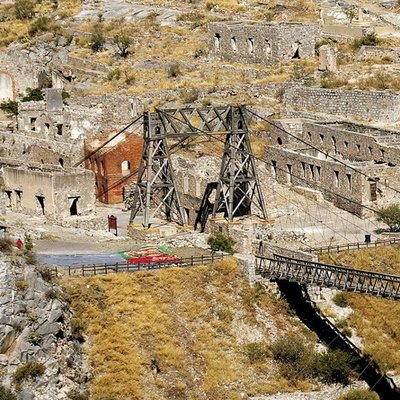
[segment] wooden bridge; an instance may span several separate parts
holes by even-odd
[[[359,270],[311,261],[296,259],[274,254],[272,258],[260,255],[256,255],[256,273],[266,278],[273,280],[283,280],[305,284],[313,284],[321,286],[330,287],[345,291],[354,292],[395,299],[400,301],[400,276],[386,274],[382,273]]]

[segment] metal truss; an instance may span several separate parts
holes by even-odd
[[[174,221],[182,225],[187,223],[186,215],[180,204],[175,177],[171,166],[171,162],[166,139],[167,135],[164,125],[158,112],[144,113],[144,145],[141,162],[139,169],[137,182],[134,191],[130,220],[131,224],[140,210],[143,214],[143,226],[149,228],[151,224],[151,220],[159,213],[163,214],[167,221]],[[155,209],[151,211],[151,206],[155,206]]]
[[[180,143],[202,134],[222,134],[226,136],[220,174],[216,189],[216,196],[212,214],[215,218],[217,213],[223,212],[225,217],[230,221],[235,217],[251,214],[251,205],[255,205],[261,213],[262,218],[266,218],[266,211],[259,182],[257,176],[254,158],[251,149],[248,131],[242,107],[225,106],[221,107],[194,108],[163,110],[144,114],[144,146],[138,178],[133,197],[130,222],[132,222],[140,209],[143,213],[143,225],[149,228],[151,219],[157,212],[163,212],[167,220],[183,224],[187,223],[187,217],[180,203],[170,159],[167,138],[178,138]],[[151,205],[157,205],[155,211],[150,212]]]
[[[272,280],[285,280],[302,284],[310,284],[328,287],[333,287],[340,290],[368,294],[380,297],[388,297],[396,300],[400,300],[400,277],[395,275],[390,275],[382,273],[356,270],[340,266],[331,265],[310,261],[295,259],[275,254],[272,258],[256,255],[256,273]]]
[[[231,222],[237,216],[251,215],[251,206],[255,205],[258,209],[263,219],[267,217],[265,205],[259,181],[257,175],[254,157],[252,153],[247,126],[243,109],[240,107],[232,107],[227,115],[227,121],[230,131],[226,137],[220,173],[213,211],[213,218],[218,213],[223,212],[225,217]]]

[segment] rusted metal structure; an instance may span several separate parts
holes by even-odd
[[[180,145],[199,135],[225,135],[225,141],[220,173],[216,189],[216,195],[212,213],[214,217],[219,213],[223,213],[225,218],[231,221],[236,217],[251,214],[251,205],[255,205],[264,219],[267,215],[263,197],[257,175],[254,157],[251,151],[249,135],[243,107],[224,106],[224,107],[193,108],[164,110],[159,110],[144,113],[144,145],[138,177],[133,196],[130,221],[131,223],[140,211],[143,215],[143,227],[150,227],[152,218],[158,213],[162,213],[167,220],[183,225],[188,221],[180,201],[170,157],[170,150],[177,145],[169,146],[166,139],[176,139]]]

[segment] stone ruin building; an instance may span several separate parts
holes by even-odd
[[[321,192],[324,198],[338,207],[362,217],[369,212],[361,205],[373,208],[380,207],[400,201],[399,193],[391,189],[387,186],[400,190],[399,178],[400,174],[400,133],[378,129],[362,125],[345,122],[322,123],[311,121],[303,121],[301,130],[296,135],[305,142],[296,140],[278,129],[274,129],[269,135],[274,144],[267,147],[264,153],[272,174],[278,182],[304,189],[304,193],[312,193]],[[323,153],[331,155],[335,160]]]
[[[287,63],[295,59],[307,59],[315,57],[315,45],[318,34],[318,25],[291,22],[289,23],[263,23],[241,22],[219,22],[208,24],[210,55],[224,60],[245,63],[258,63],[268,65],[280,64]]]

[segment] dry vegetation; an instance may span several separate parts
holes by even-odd
[[[357,333],[362,339],[365,353],[371,354],[385,372],[391,370],[400,374],[400,321],[399,317],[400,309],[400,303],[395,301],[375,298],[368,296],[347,293],[346,296],[348,304],[354,311],[348,319],[348,324],[356,329]],[[324,257],[327,262],[344,265],[348,265],[354,268],[400,275],[400,252],[398,247],[382,247],[382,248],[362,250],[358,252],[346,252]]]
[[[232,259],[218,264],[188,269],[170,269],[155,273],[119,274],[81,279],[71,279],[64,282],[65,290],[70,294],[75,315],[75,326],[84,328],[89,341],[86,349],[93,369],[92,394],[94,400],[111,398],[120,399],[238,399],[241,392],[252,394],[311,389],[312,385],[309,381],[289,382],[280,376],[275,362],[271,359],[270,344],[272,339],[271,332],[281,335],[291,331],[307,336],[288,315],[284,304],[267,294],[258,286],[250,288]]]

